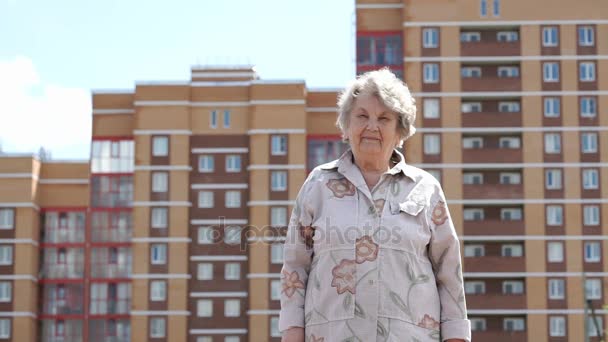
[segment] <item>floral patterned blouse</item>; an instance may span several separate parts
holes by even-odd
[[[358,167],[354,164],[352,151],[348,151],[339,159],[315,168],[310,174],[300,190],[291,216],[284,251],[284,263],[281,274],[282,286],[279,328],[282,332],[292,326],[305,327],[306,342],[361,341],[441,341],[454,338],[470,341],[470,323],[467,317],[462,276],[459,242],[440,185],[429,173],[405,163],[402,154],[395,150],[391,159],[392,167],[370,191]]]

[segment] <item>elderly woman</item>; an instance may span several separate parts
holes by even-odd
[[[351,148],[338,159],[317,167],[311,172],[299,192],[291,218],[285,244],[279,328],[286,342],[381,341],[470,341],[470,323],[467,318],[461,269],[459,243],[440,184],[429,173],[405,163],[403,155],[396,150],[413,133],[416,110],[414,101],[407,87],[386,69],[360,75],[340,96],[337,124]]]

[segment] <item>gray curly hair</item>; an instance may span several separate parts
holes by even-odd
[[[398,147],[402,147],[404,141],[413,135],[416,130],[414,126],[416,115],[416,108],[415,101],[408,88],[396,75],[386,68],[365,73],[357,77],[339,96],[338,103],[338,114],[336,125],[342,132],[343,141],[348,142],[348,138],[346,134],[349,126],[350,114],[353,109],[356,98],[360,95],[364,94],[376,96],[382,104],[392,111],[396,113],[398,117],[398,133],[400,137]]]

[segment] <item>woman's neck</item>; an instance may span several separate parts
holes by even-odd
[[[355,157],[355,163],[360,170],[364,179],[370,190],[378,183],[381,177],[385,172],[389,170],[389,163],[386,161],[382,162],[375,158],[371,160],[368,160],[364,158],[359,158],[359,159]]]

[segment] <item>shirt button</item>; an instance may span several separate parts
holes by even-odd
[[[373,285],[374,284],[374,280],[370,279],[371,280],[368,280],[369,285]]]

